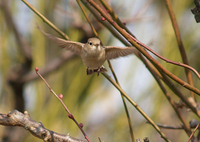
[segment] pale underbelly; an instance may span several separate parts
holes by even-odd
[[[82,58],[82,60],[84,64],[87,68],[93,69],[97,69],[102,66],[105,61],[105,60],[104,56],[103,58],[99,58],[93,57],[95,58],[89,57],[86,57]]]

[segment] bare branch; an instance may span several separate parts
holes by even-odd
[[[50,26],[62,36],[66,39],[68,40],[69,38],[67,35],[60,30],[52,23],[38,11],[28,2],[26,1],[28,0],[22,0],[22,2],[23,2],[34,12],[41,18],[42,18],[44,22],[45,22]]]
[[[118,25],[102,10],[94,1],[90,0],[89,1],[87,0],[91,5],[93,7],[108,21],[111,25],[127,39],[133,45],[147,58],[149,58],[147,59],[153,63],[155,67],[160,69],[159,70],[163,72],[175,81],[180,84],[184,87],[194,92],[199,95],[200,95],[200,90],[199,90],[193,86],[185,82],[167,70],[156,60],[141,47],[145,47],[146,49],[146,46],[138,40],[134,38],[134,37],[129,34],[123,29]],[[177,63],[176,65],[183,66],[192,69],[198,77],[199,79],[200,77],[200,76],[196,70],[193,70],[193,68],[189,66],[185,65],[181,63]],[[168,63],[171,60],[167,60]],[[148,51],[150,49],[149,47]]]
[[[127,100],[139,111],[137,112],[140,112],[143,116],[155,129],[161,136],[166,142],[171,142],[166,136],[155,123],[144,111],[140,108],[136,102],[132,100],[120,86],[109,76],[105,73],[101,73],[114,85]]]
[[[24,114],[16,110],[13,111],[7,114],[1,114],[0,112],[0,125],[9,126],[18,126],[23,127],[27,130],[30,131],[31,134],[45,141],[52,142],[86,142],[86,141],[74,138],[70,136],[68,135],[70,134],[65,135],[54,132],[45,128],[41,122],[37,122],[30,118],[28,112],[26,111],[25,110]]]
[[[174,28],[174,30],[178,44],[179,50],[184,64],[189,65],[189,63],[186,53],[185,48],[182,41],[179,28],[178,25],[175,15],[173,11],[172,5],[170,0],[165,0],[167,8],[167,9],[169,13],[173,28]],[[185,67],[185,72],[187,77],[188,83],[193,86],[194,86],[194,83],[192,77],[191,71],[186,68]],[[194,99],[195,101],[196,99],[194,94],[191,90],[191,95]]]
[[[69,110],[65,104],[62,99],[63,97],[63,95],[61,94],[57,95],[53,90],[48,83],[38,71],[40,70],[36,67],[35,70],[37,74],[44,82],[48,87],[49,88],[51,93],[53,93],[54,96],[60,101],[64,108],[67,112],[68,113],[68,117],[74,121],[79,128],[83,134],[85,138],[88,142],[90,142],[89,138],[88,137],[82,128],[83,128],[83,124],[81,122],[80,125]]]

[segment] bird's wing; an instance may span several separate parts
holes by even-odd
[[[109,46],[105,46],[105,48],[107,56],[107,60],[113,59],[121,56],[125,56],[131,54],[136,53],[137,49],[134,47],[121,47]]]
[[[82,48],[84,44],[82,43],[70,41],[55,37],[55,36],[45,33],[38,25],[39,30],[48,38],[54,41],[59,47],[66,48],[66,49],[71,51],[78,55],[80,55],[81,51]]]

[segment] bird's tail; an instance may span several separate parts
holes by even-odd
[[[98,69],[87,69],[87,75],[93,75],[93,73],[97,72],[99,76],[99,73],[102,73],[107,71],[107,69],[102,66]]]

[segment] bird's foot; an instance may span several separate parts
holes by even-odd
[[[98,69],[91,69],[87,68],[87,75],[91,75],[96,72],[97,72],[97,76],[99,76],[99,74],[107,71],[107,69],[106,69],[102,66],[103,67],[98,67]]]
[[[94,72],[97,72],[97,76],[99,76],[99,74],[107,71],[107,69],[106,69],[102,66],[100,67],[97,68],[99,69],[95,69]]]
[[[91,75],[95,72],[94,71],[88,68],[87,69],[87,75]]]
[[[99,67],[98,66],[97,72],[97,76],[99,76],[100,71],[101,73],[101,68]]]

